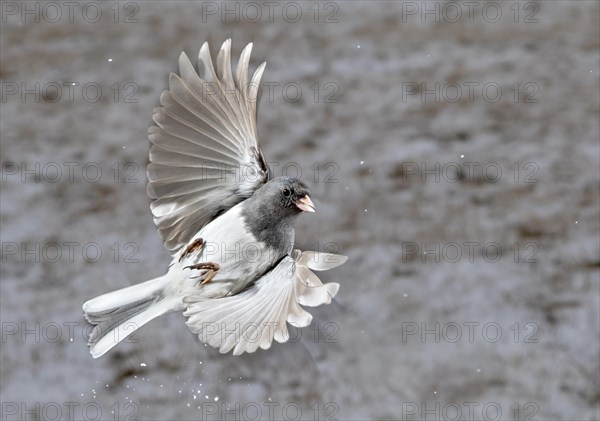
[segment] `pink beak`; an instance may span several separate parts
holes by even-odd
[[[312,201],[308,195],[305,195],[305,196],[301,198],[297,201],[295,203],[298,208],[303,211],[308,212],[315,212],[315,207]]]

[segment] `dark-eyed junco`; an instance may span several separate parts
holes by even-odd
[[[90,336],[89,343],[92,356],[96,359],[149,321],[167,312],[182,311],[189,327],[203,341],[225,353],[231,351],[235,354],[269,348],[273,340],[284,343],[288,338],[286,321],[300,327],[307,326],[313,317],[298,305],[313,306],[329,303],[340,287],[335,283],[323,284],[311,270],[327,270],[346,262],[346,256],[294,250],[294,226],[299,213],[316,211],[307,186],[298,179],[282,177],[272,179],[257,140],[256,117],[256,99],[265,64],[260,65],[249,81],[250,43],[241,53],[234,82],[231,63],[231,40],[226,40],[218,54],[216,70],[213,66],[207,42],[200,48],[197,73],[184,52],[179,56],[179,75],[171,72],[168,90],[162,92],[160,99],[162,107],[155,109],[153,118],[157,125],[149,128],[150,154],[148,194],[153,199],[151,207],[155,222],[167,248],[175,253],[168,272],[158,278],[99,296],[83,304],[84,315],[95,327]]]

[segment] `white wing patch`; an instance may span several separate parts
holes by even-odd
[[[302,252],[295,250],[292,256],[287,256],[273,269],[258,280],[252,287],[236,295],[215,299],[205,300],[200,293],[186,297],[182,300],[188,307],[184,314],[188,319],[186,323],[191,331],[199,336],[201,341],[219,349],[221,353],[229,353],[232,349],[235,356],[245,352],[254,353],[258,348],[268,349],[274,340],[280,343],[286,342],[289,338],[287,323],[297,327],[307,327],[312,321],[312,315],[304,310],[300,305],[313,307],[330,303],[340,287],[338,283],[323,284],[311,270],[328,270],[340,265],[346,261],[347,257],[333,254],[313,252]]]

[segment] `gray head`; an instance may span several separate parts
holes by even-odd
[[[305,184],[298,179],[286,177],[278,177],[268,182],[255,192],[253,196],[244,202],[243,213],[248,227],[256,238],[269,244],[281,252],[288,252],[293,242],[293,230],[296,218],[301,212],[314,212],[314,206],[309,196],[310,192]]]
[[[310,198],[310,192],[307,186],[299,179],[287,177],[278,177],[271,180],[256,191],[252,198],[252,207],[276,218],[285,219],[299,215],[302,212],[315,212],[315,208],[313,203]]]

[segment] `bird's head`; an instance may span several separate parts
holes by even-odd
[[[302,212],[315,212],[315,207],[310,197],[310,192],[307,186],[299,179],[287,177],[278,177],[263,185],[255,195],[261,204],[266,205],[268,204],[268,208],[274,217],[287,218],[285,217],[296,216]]]
[[[301,181],[299,179],[287,177],[278,177],[270,182],[269,195],[276,206],[281,208],[290,213],[311,212],[315,212],[315,207],[310,197],[310,192],[307,186]]]

